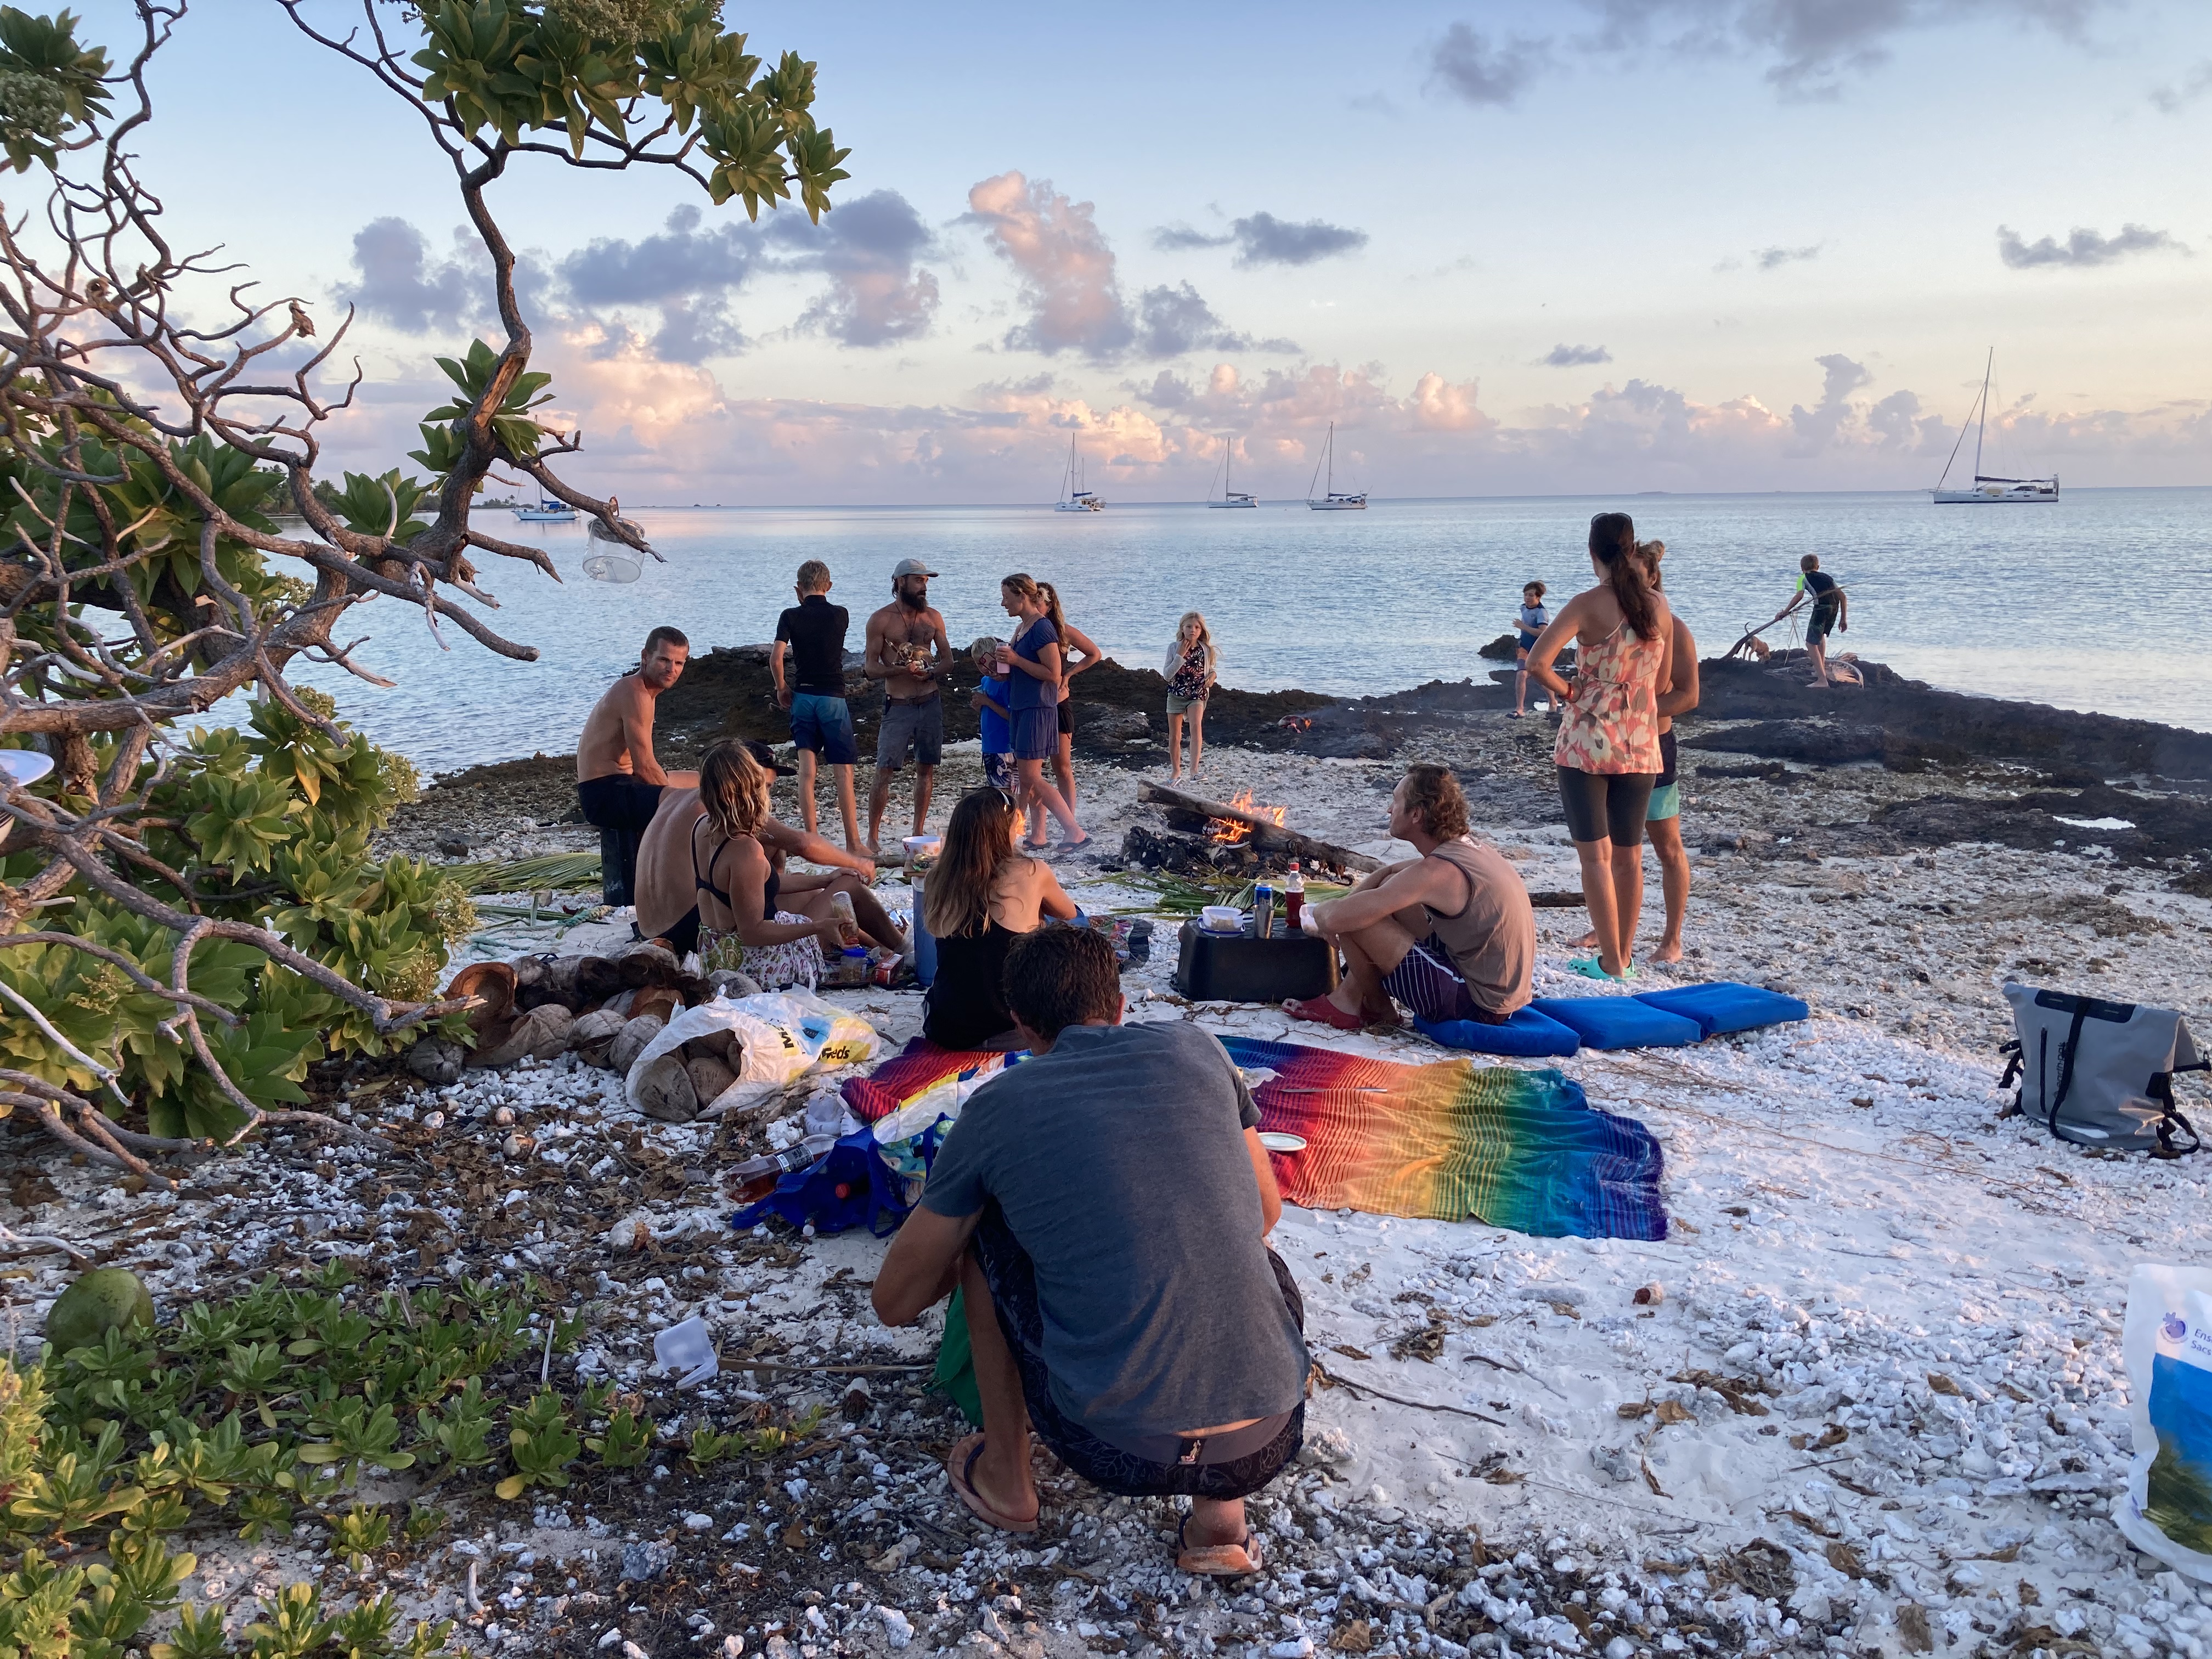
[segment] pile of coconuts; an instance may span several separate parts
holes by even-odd
[[[624,1075],[677,1011],[720,996],[733,999],[758,994],[760,986],[743,974],[720,969],[704,975],[687,973],[678,957],[662,944],[641,941],[611,957],[538,954],[471,964],[454,976],[446,994],[450,1000],[473,999],[465,1017],[476,1039],[473,1048],[438,1036],[424,1036],[411,1049],[405,1062],[412,1074],[434,1085],[452,1084],[467,1069],[503,1068],[528,1057],[545,1062],[573,1049],[584,1063]],[[636,1081],[643,1111],[660,1121],[689,1122],[734,1082],[742,1064],[742,1044],[733,1034],[715,1031],[661,1057]]]

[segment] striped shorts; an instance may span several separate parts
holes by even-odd
[[[1429,1021],[1469,1020],[1483,1024],[1503,1024],[1504,1018],[1482,1008],[1451,963],[1450,954],[1433,933],[1427,939],[1413,946],[1398,965],[1382,979],[1383,989],[1421,1018]]]

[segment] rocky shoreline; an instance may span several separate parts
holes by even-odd
[[[1172,1506],[1103,1500],[1043,1462],[1047,1530],[1021,1540],[982,1532],[946,1492],[940,1462],[958,1421],[923,1384],[937,1330],[884,1331],[865,1301],[882,1244],[863,1235],[732,1234],[719,1172],[793,1126],[654,1123],[574,1054],[428,1089],[392,1066],[333,1069],[324,1101],[395,1145],[390,1156],[289,1139],[207,1167],[180,1195],[131,1191],[12,1136],[9,1221],[139,1270],[168,1316],[193,1299],[346,1257],[365,1289],[539,1275],[586,1336],[553,1370],[611,1377],[667,1425],[830,1413],[805,1455],[693,1473],[672,1447],[633,1472],[589,1468],[533,1508],[457,1480],[439,1494],[450,1531],[356,1571],[312,1519],[287,1543],[204,1538],[192,1594],[231,1603],[287,1576],[396,1592],[410,1615],[457,1617],[477,1651],[881,1659],[901,1650],[1015,1656],[1604,1655],[2173,1654],[2200,1659],[2212,1639],[2212,1600],[2129,1547],[2106,1516],[2127,1468],[2126,1386],[2117,1340],[2133,1261],[2212,1261],[2206,1163],[2101,1158],[1999,1114],[2004,977],[2179,1007],[2212,1030],[2212,901],[2203,886],[2204,738],[1929,691],[1871,668],[1865,690],[1817,693],[1744,665],[1712,665],[1706,706],[1684,724],[1685,829],[1696,869],[1684,963],[1654,982],[1729,978],[1788,987],[1813,1005],[1809,1022],[1664,1053],[1583,1054],[1560,1065],[1596,1106],[1644,1121],[1664,1147],[1669,1234],[1663,1243],[1528,1237],[1463,1223],[1288,1211],[1276,1242],[1305,1290],[1316,1374],[1307,1453],[1254,1510],[1272,1564],[1250,1583],[1194,1583],[1171,1569]],[[1223,693],[1202,792],[1280,804],[1297,829],[1372,856],[1391,856],[1383,805],[1406,758],[1444,758],[1465,779],[1477,823],[1540,891],[1576,884],[1552,787],[1549,722],[1510,718],[1510,690],[1481,680],[1356,701]],[[1110,854],[1161,814],[1138,791],[1164,771],[1152,720],[1158,678],[1101,668],[1078,689],[1146,729],[1097,721],[1082,766],[1084,818],[1109,856],[1063,860],[1061,878],[1092,912],[1158,910],[1158,887]],[[459,841],[479,860],[587,847],[565,755],[441,778],[386,839],[428,857]],[[1125,981],[1133,1015],[1422,1063],[1444,1055],[1410,1034],[1328,1035],[1262,1006],[1189,1002],[1174,991],[1172,929]],[[718,651],[664,715],[665,759],[726,730],[775,738],[762,659]],[[723,1376],[687,1392],[651,1366],[652,1331],[696,1314],[715,1331]],[[1586,992],[1565,969],[1579,912],[1539,910],[1539,994]],[[835,994],[896,1047],[920,1026],[916,994],[877,988]],[[55,1257],[26,1257],[11,1284],[29,1333],[69,1275]],[[611,942],[607,927],[484,940],[483,955]],[[981,777],[972,742],[948,752],[933,822]],[[397,1504],[422,1484],[401,1476],[368,1495]]]

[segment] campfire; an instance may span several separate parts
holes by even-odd
[[[1287,807],[1255,804],[1249,788],[1243,789],[1228,805],[1232,810],[1249,816],[1237,817],[1208,817],[1206,837],[1220,846],[1240,846],[1253,836],[1258,826],[1255,820],[1265,820],[1279,828],[1286,823]]]
[[[1141,797],[1162,809],[1163,824],[1138,823],[1129,830],[1122,852],[1127,864],[1206,878],[1222,876],[1256,877],[1285,871],[1291,860],[1298,859],[1311,875],[1366,871],[1376,867],[1373,860],[1289,828],[1287,806],[1255,803],[1248,787],[1227,801],[1209,799],[1148,783],[1140,789]]]

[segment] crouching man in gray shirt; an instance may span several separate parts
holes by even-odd
[[[887,1324],[907,1324],[960,1286],[982,1408],[984,1430],[956,1443],[947,1464],[953,1490],[977,1516],[1011,1533],[1036,1531],[1040,1502],[1030,1467],[1030,1428],[1074,1472],[1115,1495],[1191,1497],[1177,1551],[1183,1571],[1227,1576],[1258,1571],[1261,1550],[1246,1528],[1242,1499],[1278,1475],[1302,1444],[1307,1357],[1301,1303],[1286,1267],[1264,1242],[1282,1208],[1251,1097],[1218,1040],[1188,1023],[1127,1025],[1112,947],[1089,930],[1050,927],[1022,937],[1004,970],[1006,1003],[1031,1055],[975,1091],[940,1148],[920,1202],[891,1244],[873,1285],[873,1307]]]

